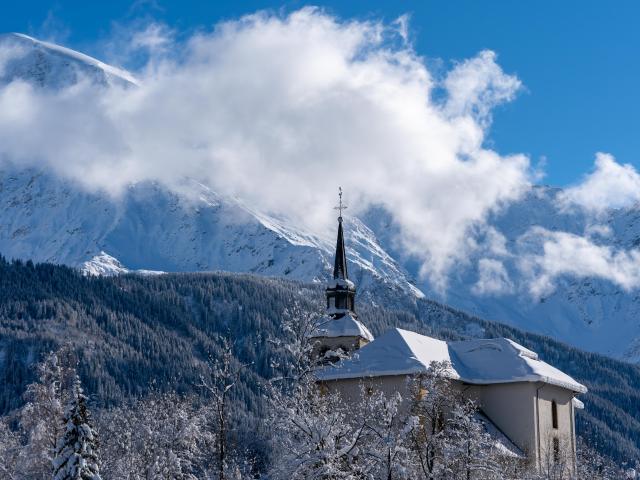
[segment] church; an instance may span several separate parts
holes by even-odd
[[[526,459],[540,468],[546,462],[569,459],[570,469],[575,472],[576,439],[575,434],[575,409],[584,408],[577,395],[587,391],[586,387],[558,369],[541,360],[536,353],[507,338],[479,339],[447,342],[410,331],[394,328],[375,339],[356,312],[355,303],[356,289],[348,274],[342,214],[338,219],[338,230],[333,277],[326,289],[326,318],[313,334],[314,354],[319,363],[315,376],[325,390],[339,392],[345,400],[356,399],[363,391],[381,390],[387,394],[400,392],[403,398],[409,398],[408,377],[428,371],[431,363],[445,361],[450,365],[449,375],[454,387],[476,403],[487,424],[487,431],[512,453]]]

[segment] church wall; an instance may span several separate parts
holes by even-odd
[[[535,394],[536,384],[525,382],[497,384],[478,386],[473,386],[472,390],[483,413],[514,443],[533,461],[537,460],[536,439]]]
[[[328,381],[322,383],[332,392],[339,392],[343,399],[348,402],[358,402],[364,389],[365,394],[369,390],[371,391],[382,391],[387,397],[399,391],[404,400],[407,396],[407,375],[393,376],[376,377],[361,379],[345,379]]]
[[[531,461],[543,467],[544,462],[553,462],[553,437],[558,438],[561,458],[572,471],[575,465],[575,437],[574,414],[572,402],[573,395],[571,391],[551,385],[542,383],[523,382],[487,385],[469,385],[456,382],[456,386],[463,392],[466,397],[476,401],[483,412],[502,432],[528,456]],[[340,393],[347,402],[358,402],[362,392],[382,390],[387,396],[399,391],[405,400],[403,408],[410,408],[407,375],[399,375],[359,379],[346,379],[323,382],[329,391]],[[555,399],[557,406],[557,429],[553,428],[552,403]]]
[[[572,471],[575,465],[575,414],[572,401],[573,397],[572,392],[563,388],[547,384],[542,384],[538,391],[537,399],[539,426],[539,443],[541,467],[547,465],[554,461],[554,438],[557,439],[559,449],[558,456],[560,461],[568,464]],[[553,404],[554,400],[556,404],[557,420],[557,428],[554,428],[553,415]]]

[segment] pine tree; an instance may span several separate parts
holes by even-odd
[[[59,438],[56,450],[56,455],[53,461],[54,473],[54,480],[101,480],[99,473],[99,463],[97,453],[98,443],[96,434],[90,422],[90,415],[86,404],[87,398],[83,393],[79,378],[76,376],[72,389],[71,397],[63,418],[63,435]]]
[[[61,419],[64,413],[64,406],[68,401],[70,388],[77,373],[72,365],[75,363],[72,350],[69,346],[65,346],[56,352],[49,353],[42,362],[37,365],[35,369],[38,375],[38,380],[27,387],[25,397],[28,401],[19,414],[20,426],[26,442],[20,458],[20,470],[26,478],[33,480],[51,479],[52,463],[56,453],[57,442],[62,433]]]

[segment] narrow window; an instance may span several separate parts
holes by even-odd
[[[560,461],[560,448],[559,439],[557,438],[553,438],[553,454],[554,462],[557,463]]]
[[[558,418],[557,403],[554,401],[552,401],[552,427],[555,429],[559,428],[558,427]]]

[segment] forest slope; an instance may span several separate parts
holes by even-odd
[[[281,319],[293,310],[311,313],[322,311],[323,292],[319,286],[254,276],[223,273],[197,274],[171,274],[155,276],[127,275],[116,277],[85,277],[68,267],[26,262],[9,262],[0,261],[0,382],[4,387],[0,393],[0,415],[21,406],[25,386],[35,377],[31,365],[45,353],[65,343],[71,343],[78,352],[80,374],[95,407],[115,405],[153,390],[194,391],[208,357],[219,352],[217,336],[232,338],[234,351],[239,360],[252,363],[237,392],[237,399],[246,413],[246,428],[259,428],[263,407],[259,388],[271,373],[270,362],[278,356],[269,339],[279,335]],[[558,367],[589,387],[589,393],[583,396],[585,410],[577,413],[577,429],[602,451],[619,460],[640,459],[640,367],[596,354],[584,352],[545,337],[474,317],[432,301],[419,300],[402,310],[391,310],[359,302],[360,316],[376,336],[393,325],[444,339],[506,336],[539,353],[542,359]]]

